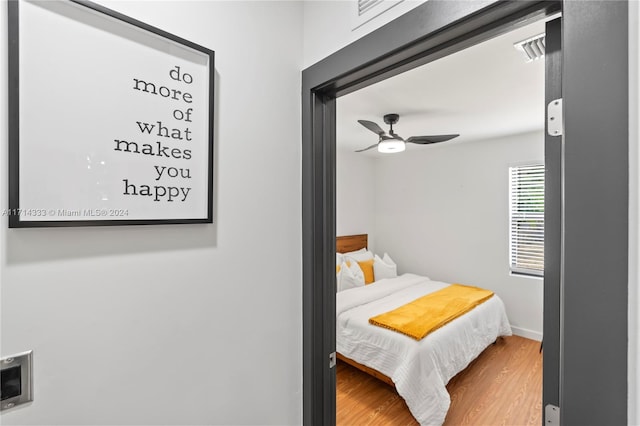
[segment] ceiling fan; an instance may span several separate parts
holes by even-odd
[[[406,143],[423,144],[429,144],[447,141],[459,136],[459,134],[420,136],[414,136],[404,139],[393,131],[393,127],[399,120],[399,114],[386,114],[383,118],[385,123],[389,125],[390,129],[387,136],[385,131],[377,124],[371,121],[363,120],[358,120],[359,123],[369,130],[375,133],[379,136],[379,142],[363,149],[354,152],[362,152],[377,147],[379,152],[386,153],[392,153],[404,151]]]

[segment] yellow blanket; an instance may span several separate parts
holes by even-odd
[[[472,309],[492,297],[494,293],[481,288],[459,284],[453,284],[447,287],[419,298],[393,310],[376,316],[369,319],[369,323],[402,333],[417,340],[424,338],[425,336]]]

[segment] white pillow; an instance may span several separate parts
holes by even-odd
[[[337,274],[337,292],[352,288],[363,286],[365,285],[364,274],[357,262],[351,262],[349,267],[345,261],[340,266],[340,270]]]
[[[343,254],[339,253],[336,253],[336,286],[337,290],[335,291],[340,291],[341,270],[341,266],[342,264],[345,260]]]
[[[343,255],[345,259],[347,258],[353,260],[357,261],[356,262],[369,260],[374,259],[374,254],[370,251],[367,250],[363,248],[357,251],[356,251],[345,253]]]
[[[397,266],[387,253],[385,253],[382,259],[377,255],[375,255],[374,260],[373,269],[374,267],[374,274],[376,281],[381,279],[388,278],[393,278],[397,277]]]

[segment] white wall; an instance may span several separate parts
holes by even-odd
[[[336,157],[336,235],[340,235],[369,234],[369,248],[375,251],[375,163],[373,158],[345,150],[338,150]]]
[[[356,0],[304,0],[304,53],[303,60],[304,68],[308,67],[351,43],[356,40],[416,7],[427,0],[403,0],[374,18],[355,29],[357,8],[354,4]],[[330,30],[326,27],[329,21],[331,25]]]
[[[407,152],[378,159],[376,165],[376,247],[379,252],[387,251],[398,265],[399,272],[412,272],[428,276],[433,279],[481,286],[495,291],[504,301],[509,319],[516,333],[532,338],[541,338],[543,314],[543,281],[539,278],[509,275],[509,228],[508,167],[515,165],[544,163],[544,136],[541,131],[491,140],[441,144],[423,147]]]
[[[35,402],[3,413],[2,424],[300,424],[302,420],[302,385],[300,103],[302,56],[302,4],[298,2],[102,2],[106,6],[212,49],[216,51],[215,168],[214,224],[62,229],[7,229],[6,215],[0,222],[1,318],[1,352],[3,356],[33,348]],[[7,85],[0,85],[0,128],[4,129],[0,161],[0,210],[7,209]],[[7,81],[6,42],[0,45],[0,80]],[[0,6],[0,33],[7,33],[6,1]]]

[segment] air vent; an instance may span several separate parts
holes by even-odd
[[[514,44],[515,50],[521,51],[525,57],[526,62],[530,62],[544,57],[545,51],[545,34],[543,33],[519,42]]]
[[[404,1],[405,0],[359,0],[357,1],[348,1],[352,5],[350,14],[352,18],[352,31],[356,30],[365,24],[377,18]]]
[[[361,16],[363,15],[384,1],[385,0],[358,0],[358,15]]]

